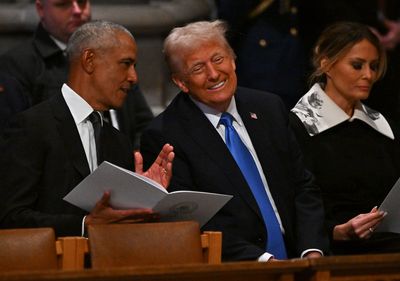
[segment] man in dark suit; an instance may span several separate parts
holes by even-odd
[[[67,42],[72,33],[81,25],[90,20],[91,16],[90,0],[79,1],[75,0],[62,1],[56,0],[36,0],[36,9],[40,18],[40,22],[31,41],[25,42],[2,55],[0,59],[0,70],[16,79],[23,96],[29,97],[29,102],[24,109],[36,104],[60,92],[61,87],[67,78],[68,64],[65,52]],[[129,137],[135,148],[139,148],[140,133],[152,119],[153,115],[139,87],[135,85],[122,107],[116,111],[111,111],[109,117],[113,125],[117,127]]]
[[[284,237],[287,257],[316,257],[328,250],[327,239],[323,229],[323,210],[318,188],[313,183],[312,175],[304,169],[299,148],[288,126],[287,113],[282,102],[277,96],[259,91],[236,87],[236,80],[234,54],[224,37],[225,27],[221,21],[193,23],[181,28],[174,29],[164,42],[164,50],[172,75],[172,79],[181,91],[164,112],[156,118],[142,134],[142,154],[148,162],[155,158],[158,150],[166,140],[174,146],[175,158],[170,190],[188,189],[202,191],[230,194],[234,197],[208,222],[204,229],[218,230],[223,232],[223,260],[269,260],[275,254],[266,250],[273,243],[264,217],[262,208],[258,206],[258,197],[253,195],[253,188],[240,162],[235,160],[229,149],[227,131],[221,117],[228,113],[234,118],[233,124],[246,148],[251,154],[263,184],[262,188],[267,195],[274,211],[270,217],[276,216],[279,226],[279,235]]]
[[[84,226],[97,223],[109,223],[153,217],[152,211],[147,209],[115,210],[109,204],[110,195],[107,191],[89,214],[61,199],[96,168],[101,158],[127,169],[133,169],[133,159],[132,148],[127,137],[102,119],[100,112],[121,107],[130,89],[138,81],[135,68],[137,47],[133,37],[128,30],[119,25],[107,22],[91,22],[82,26],[72,35],[68,49],[69,62],[70,66],[67,84],[62,85],[61,93],[17,115],[6,130],[0,142],[0,176],[1,180],[0,191],[0,227],[5,228],[34,227],[53,227],[58,236],[79,235],[84,231]],[[135,170],[167,187],[171,174],[173,155],[173,148],[166,144],[162,149],[159,156],[148,171],[143,172],[143,161],[139,152],[135,153]],[[96,140],[96,125],[91,116],[96,116],[101,125],[100,140]]]

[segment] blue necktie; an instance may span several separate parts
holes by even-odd
[[[280,259],[286,259],[287,256],[282,234],[279,224],[265,189],[253,158],[249,151],[240,138],[232,124],[232,116],[228,113],[223,113],[219,122],[225,126],[225,138],[226,144],[238,165],[247,182],[250,187],[253,194],[261,211],[268,235],[268,241],[266,251],[274,255],[275,258]]]

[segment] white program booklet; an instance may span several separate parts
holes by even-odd
[[[376,231],[383,232],[391,232],[400,233],[400,204],[399,206],[400,198],[400,179],[398,179],[378,209],[387,212],[387,214],[381,223],[377,228]]]
[[[229,195],[184,190],[169,193],[160,184],[148,178],[105,161],[62,199],[89,212],[93,209],[95,205],[107,190],[111,193],[110,204],[114,209],[150,208],[159,213],[162,221],[196,220],[202,226],[233,197]]]

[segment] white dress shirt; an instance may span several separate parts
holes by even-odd
[[[80,96],[70,88],[67,84],[63,84],[61,91],[74,120],[78,130],[88,163],[91,172],[97,168],[97,159],[95,139],[94,134],[94,130],[92,124],[88,119],[88,116],[93,112],[93,108]]]

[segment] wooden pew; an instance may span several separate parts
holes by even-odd
[[[338,256],[325,257],[323,258],[310,260],[310,274],[304,278],[305,280],[316,281],[356,281],[360,280],[373,281],[378,281],[400,280],[400,254],[379,254],[373,255]]]
[[[252,262],[244,262],[213,264],[196,264],[176,266],[148,266],[107,269],[88,269],[76,271],[56,271],[26,272],[0,273],[0,281],[13,281],[17,280],[24,281],[40,280],[47,281],[51,280],[58,281],[75,281],[79,280],[86,281],[123,281],[128,280],[133,281],[137,280],[144,281],[160,281],[164,280],[183,281],[209,281],[213,280],[220,281],[259,281],[263,280],[278,281],[295,281],[298,273],[304,272],[308,268],[309,264],[308,260],[292,260],[266,263]]]
[[[56,248],[58,259],[58,265],[59,269],[68,270],[78,270],[84,268],[84,263],[85,255],[89,253],[88,239],[83,237],[59,237],[56,242]],[[203,250],[203,257],[205,263],[213,264],[217,264],[221,263],[222,239],[222,233],[214,231],[206,231],[201,234],[201,242]]]

